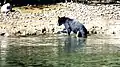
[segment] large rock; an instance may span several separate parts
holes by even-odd
[[[12,5],[11,7],[10,3],[8,3],[4,4],[1,8],[1,12],[6,13],[10,11],[11,9],[12,11]]]

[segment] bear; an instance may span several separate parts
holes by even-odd
[[[64,24],[65,28],[63,31],[66,31],[66,29],[69,36],[71,32],[71,31],[75,33],[76,35],[77,33],[77,37],[81,37],[86,38],[87,36],[87,30],[84,25],[77,20],[69,18],[70,17],[64,17],[66,16],[62,17],[59,17],[58,15],[58,26],[62,26],[60,25]]]

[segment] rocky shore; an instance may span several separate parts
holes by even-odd
[[[20,9],[22,8],[17,8],[20,12],[20,14],[12,15],[9,16],[0,14],[0,35],[5,36],[25,36],[34,35],[49,34],[53,34],[60,30],[61,29],[63,29],[63,25],[62,27],[57,26],[58,15],[59,16],[61,17],[64,16],[79,20],[82,24],[83,23],[91,35],[92,34],[106,34],[111,35],[116,34],[120,34],[120,22],[119,24],[120,18],[120,5],[115,4],[107,5],[87,5],[79,3],[59,3],[55,5],[45,5],[44,8],[38,7],[31,8],[29,5],[29,7],[25,6],[27,7]],[[13,8],[14,9],[17,11],[16,8]]]

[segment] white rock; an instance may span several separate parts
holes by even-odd
[[[1,12],[4,12],[5,13],[11,10],[12,8],[10,4],[11,3],[6,3],[8,4],[4,4],[1,8]]]

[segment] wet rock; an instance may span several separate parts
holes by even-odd
[[[42,31],[43,34],[47,33],[46,32],[46,28],[43,28]]]
[[[114,31],[112,34],[116,34]]]
[[[97,34],[97,31],[93,30],[92,29],[91,34]]]
[[[7,37],[10,36],[8,32],[7,33],[6,29],[0,29],[0,35],[3,36]]]

